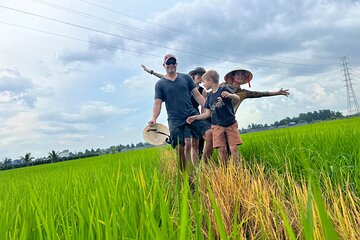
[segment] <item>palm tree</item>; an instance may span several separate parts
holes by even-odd
[[[34,160],[34,157],[31,157],[31,153],[26,153],[25,156],[23,156],[19,159],[23,160],[26,165],[30,165],[28,164],[30,163],[33,158]]]
[[[56,152],[53,150],[49,153],[48,157],[51,161],[52,162],[56,162],[59,158],[58,152]]]
[[[4,167],[5,166],[11,163],[11,158],[9,158],[5,157],[3,163]]]

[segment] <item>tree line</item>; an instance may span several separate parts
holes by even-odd
[[[30,155],[32,153],[27,153],[19,158],[20,159],[13,160],[10,158],[5,157],[0,165],[0,170],[4,170],[37,165],[44,164],[63,161],[78,159],[97,156],[108,154],[114,154],[119,152],[126,151],[143,148],[150,147],[151,145],[147,143],[140,142],[136,144],[130,143],[132,144],[122,145],[122,144],[103,149],[97,148],[95,151],[93,148],[89,150],[87,149],[83,152],[69,152],[68,156],[64,157],[60,157],[60,153],[53,150],[45,157],[41,157],[36,159]]]
[[[337,111],[337,112],[326,109],[327,110],[322,110],[311,112],[304,113],[300,113],[297,117],[292,117],[294,118],[287,117],[279,121],[275,121],[274,123],[269,125],[267,124],[257,124],[255,123],[249,124],[247,129],[255,129],[270,128],[274,128],[291,125],[294,124],[310,123],[318,121],[322,121],[338,119],[344,118],[343,114],[342,113]],[[242,131],[246,131],[246,129],[242,129]]]

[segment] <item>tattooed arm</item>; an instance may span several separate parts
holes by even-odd
[[[281,88],[279,91],[271,92],[266,91],[266,92],[251,91],[247,90],[242,90],[245,94],[245,98],[257,98],[273,96],[281,95],[288,96],[290,94],[288,89],[284,90]]]

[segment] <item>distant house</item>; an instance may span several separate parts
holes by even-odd
[[[64,150],[58,153],[58,157],[61,158],[69,157],[70,155],[70,154],[69,150]]]
[[[289,121],[288,126],[294,126],[298,123],[294,122],[290,122]]]
[[[11,161],[9,165],[19,165],[24,163],[24,160],[18,159]]]

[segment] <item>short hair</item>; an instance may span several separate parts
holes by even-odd
[[[218,75],[217,71],[213,70],[209,70],[207,71],[206,71],[202,77],[205,81],[205,79],[209,79],[213,81],[215,83],[219,83],[219,73]]]

